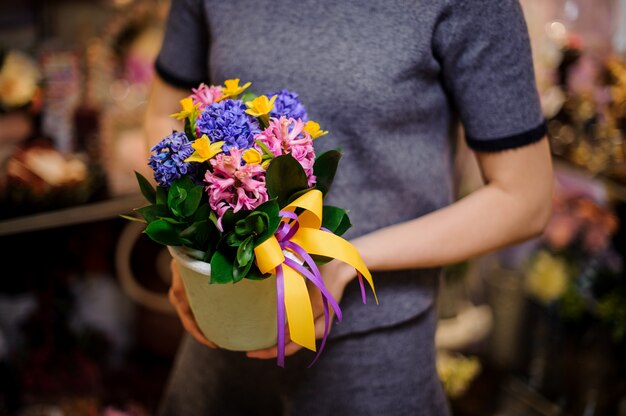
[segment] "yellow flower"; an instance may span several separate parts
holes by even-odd
[[[200,138],[196,140],[192,143],[192,146],[195,150],[191,156],[184,160],[184,162],[203,162],[210,159],[216,155],[222,152],[222,146],[224,143],[224,141],[220,141],[211,143],[207,135],[205,134]]]
[[[256,117],[260,117],[269,114],[274,107],[274,103],[277,97],[276,95],[268,100],[268,96],[262,95],[253,100],[245,103],[248,108],[245,112],[250,115]]]
[[[250,86],[252,82],[246,82],[243,86],[239,86],[240,79],[239,78],[235,79],[230,79],[225,81],[224,84],[225,85],[222,90],[223,96],[215,101],[220,101],[230,97],[234,97],[240,94]]]
[[[327,134],[328,134],[328,131],[320,130],[320,126],[317,122],[310,120],[308,121],[307,121],[304,127],[304,130],[309,133],[312,139],[315,139]]]
[[[180,112],[172,114],[169,116],[174,117],[178,120],[182,120],[188,117],[195,118],[198,106],[193,104],[193,99],[189,97],[184,99],[180,100],[180,102],[182,109]]]
[[[568,275],[567,264],[562,258],[552,255],[545,251],[540,251],[528,271],[526,278],[526,290],[533,296],[544,303],[547,304],[561,297],[567,288],[568,280]]]
[[[262,159],[262,156],[260,152],[253,148],[252,148],[245,150],[242,156],[242,157],[247,164],[254,165],[261,163]]]
[[[477,357],[473,356],[465,356],[458,354],[441,351],[436,354],[436,367],[439,378],[443,384],[444,390],[450,398],[455,398],[459,397],[465,393],[481,370],[481,364]]]

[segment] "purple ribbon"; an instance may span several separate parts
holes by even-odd
[[[319,349],[309,367],[315,364],[324,348],[330,329],[330,308],[331,306],[340,322],[342,318],[341,309],[324,284],[320,270],[311,256],[300,246],[290,241],[299,228],[298,218],[296,214],[288,211],[280,211],[280,217],[290,219],[290,223],[282,221],[274,234],[282,250],[288,250],[296,255],[303,263],[303,265],[289,258],[285,258],[284,264],[292,268],[318,288],[321,292],[325,324],[324,332]],[[277,362],[280,367],[284,367],[285,355],[285,316],[284,293],[284,277],[282,265],[278,265],[276,269],[277,299]],[[359,274],[363,300],[365,303],[365,291],[362,278]]]

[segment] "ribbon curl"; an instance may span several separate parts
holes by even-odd
[[[319,348],[311,366],[317,361],[325,345],[330,329],[330,307],[340,321],[342,317],[341,309],[324,284],[320,271],[311,255],[318,255],[339,260],[352,266],[356,269],[359,280],[363,302],[367,302],[363,278],[368,282],[378,303],[371,275],[355,247],[342,238],[321,227],[322,217],[323,196],[320,190],[311,190],[283,208],[280,215],[283,220],[274,235],[256,247],[254,251],[257,265],[261,273],[271,273],[276,275],[277,292],[277,361],[279,366],[284,367],[285,351],[285,320],[287,321],[291,340],[296,343],[312,351],[316,351],[314,319],[306,281],[310,282],[321,292],[325,323],[324,333]],[[303,209],[299,215],[294,214],[297,208]]]

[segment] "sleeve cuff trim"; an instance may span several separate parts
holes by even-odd
[[[192,80],[185,78],[179,76],[174,74],[165,68],[160,63],[157,58],[154,65],[155,71],[160,78],[167,83],[175,87],[184,89],[188,89],[195,88],[206,80]]]
[[[479,139],[469,136],[466,137],[466,142],[470,148],[477,151],[492,152],[501,151],[520,147],[537,142],[545,136],[547,132],[547,130],[545,119],[540,125],[530,130],[525,131],[521,133],[493,139]]]

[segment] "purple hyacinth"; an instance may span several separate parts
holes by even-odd
[[[211,142],[222,141],[226,142],[221,149],[227,154],[231,148],[248,149],[253,145],[254,139],[254,135],[260,132],[258,121],[253,117],[244,112],[247,108],[243,101],[239,100],[226,99],[217,103],[213,103],[202,112],[196,123],[196,128],[199,136],[206,133]]]
[[[299,94],[284,89],[283,90],[271,93],[266,95],[270,98],[275,95],[277,96],[276,100],[274,104],[274,108],[270,113],[270,117],[279,118],[280,116],[284,116],[288,118],[299,119],[306,121],[308,120],[306,108],[299,99]]]
[[[175,131],[170,135],[166,137],[159,143],[150,149],[154,154],[150,156],[148,164],[154,172],[154,178],[163,188],[169,188],[174,180],[178,179],[184,175],[188,175],[197,182],[201,182],[202,175],[199,171],[199,164],[184,162],[194,151],[190,141],[184,133]]]

